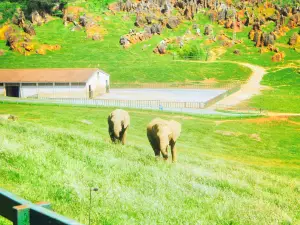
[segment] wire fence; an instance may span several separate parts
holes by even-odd
[[[168,89],[166,88],[173,89],[221,89],[228,90],[240,85],[243,83],[240,81],[221,81],[223,82],[209,83],[199,83],[195,82],[185,83],[175,83],[177,82],[169,83],[133,83],[123,82],[125,83],[119,82],[115,82],[110,85],[110,88],[116,89],[129,88],[139,88],[160,89]]]
[[[184,108],[201,109],[205,108],[205,103],[203,102],[181,102],[171,101],[149,100],[129,100],[107,99],[98,99],[64,98],[39,98],[39,100],[41,100],[50,101],[56,103],[61,103],[75,105],[89,105],[99,107],[97,106],[114,107],[130,108],[151,109],[159,109],[163,110],[165,108]]]

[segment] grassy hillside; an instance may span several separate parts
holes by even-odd
[[[170,53],[162,56],[154,54],[153,50],[161,40],[168,38],[182,37],[189,29],[194,36],[196,32],[193,28],[193,24],[197,24],[203,34],[204,28],[207,24],[212,24],[215,36],[222,32],[232,38],[232,29],[226,29],[222,26],[211,22],[207,16],[203,14],[197,14],[193,21],[184,20],[177,28],[173,30],[165,28],[161,35],[155,35],[150,39],[131,46],[127,49],[124,49],[120,46],[119,41],[121,36],[128,33],[131,28],[137,31],[144,30],[134,26],[135,15],[129,13],[121,12],[114,15],[110,13],[103,14],[105,3],[90,0],[85,3],[71,2],[70,5],[84,6],[88,13],[99,20],[99,24],[105,31],[103,35],[104,40],[100,41],[94,41],[87,39],[84,30],[78,31],[71,31],[73,25],[64,26],[62,19],[58,18],[40,27],[35,27],[37,35],[32,39],[42,44],[59,44],[62,48],[58,51],[47,53],[47,55],[38,55],[24,56],[9,50],[5,41],[0,41],[0,48],[5,50],[4,54],[1,58],[0,68],[38,68],[71,67],[99,67],[111,74],[114,81],[131,82],[147,82],[196,81],[200,81],[207,77],[208,78],[214,77],[218,80],[244,80],[249,77],[250,71],[237,65],[219,62],[219,63],[210,65],[202,64],[202,66],[190,64],[188,65],[183,62],[174,62],[172,54],[177,54],[180,50],[176,44],[170,44],[168,48]],[[300,64],[296,60],[299,58],[300,54],[292,48],[287,45],[288,39],[293,32],[298,32],[298,28],[290,31],[286,37],[282,37],[278,40],[279,48],[285,52],[286,57],[284,62],[278,63],[272,63],[271,58],[274,53],[270,52],[262,54],[259,53],[259,48],[254,47],[254,43],[247,38],[251,27],[245,27],[243,31],[237,34],[237,39],[241,39],[242,43],[234,46],[225,48],[221,46],[221,41],[217,41],[213,43],[207,43],[208,37],[203,35],[194,39],[192,38],[185,43],[185,47],[196,46],[203,52],[210,51],[215,55],[214,60],[227,60],[235,62],[247,62],[259,65],[271,67],[289,63]],[[264,31],[271,31],[274,27],[273,22],[269,22]],[[241,55],[236,55],[232,52],[237,49],[241,50]]]
[[[18,116],[19,120],[15,122],[0,121],[0,186],[34,202],[42,200],[50,201],[56,211],[86,224],[89,199],[89,186],[97,186],[100,190],[94,196],[91,224],[298,224],[300,220],[300,189],[299,118],[257,118],[231,119],[211,117],[183,116],[176,114],[130,110],[132,123],[129,132],[128,145],[122,146],[111,144],[107,132],[106,118],[111,109],[105,108],[91,108],[0,104],[0,113],[11,113]],[[156,116],[176,120],[182,123],[183,131],[178,143],[179,158],[177,164],[155,161],[154,156],[146,137],[145,128],[148,122]],[[89,126],[84,120],[92,122]]]
[[[250,106],[262,108],[266,110],[280,112],[300,113],[300,74],[298,69],[292,68],[285,69],[280,69],[269,73],[263,78],[262,85],[267,85],[269,90],[262,91],[261,95],[256,96],[249,101]]]
[[[215,78],[218,80],[246,80],[249,76],[251,72],[248,68],[228,63],[221,63],[197,65],[188,65],[183,62],[172,61],[172,55],[162,56],[157,55],[152,52],[157,43],[167,36],[174,36],[187,30],[183,27],[177,31],[166,30],[164,35],[160,36],[154,36],[151,40],[137,44],[126,50],[119,45],[119,40],[122,35],[128,33],[129,29],[133,27],[134,19],[132,18],[128,21],[122,21],[122,15],[106,17],[100,14],[103,18],[101,22],[107,30],[107,34],[102,41],[87,40],[86,35],[83,31],[75,32],[71,31],[72,25],[64,27],[62,20],[58,19],[50,22],[40,27],[36,27],[37,36],[34,38],[39,42],[47,44],[60,44],[63,48],[59,51],[51,52],[46,55],[37,55],[25,56],[12,52],[6,47],[5,55],[1,57],[1,61],[0,68],[44,68],[85,67],[100,68],[106,71],[110,74],[113,81],[124,82],[151,82],[200,81],[206,78]],[[0,41],[0,46],[5,46],[5,41]],[[147,45],[146,49],[142,51],[143,45]]]

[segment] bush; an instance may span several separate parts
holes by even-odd
[[[186,45],[178,51],[178,55],[182,58],[191,58],[200,59],[204,59],[206,54],[205,55],[205,51],[201,48],[194,44],[195,45]]]

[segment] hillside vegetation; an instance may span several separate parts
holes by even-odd
[[[129,130],[128,145],[124,146],[111,144],[107,130],[107,116],[111,109],[105,108],[93,108],[0,104],[0,113],[11,113],[18,116],[19,120],[14,122],[0,121],[0,186],[33,202],[44,200],[51,202],[55,211],[86,224],[89,204],[89,187],[99,187],[99,191],[93,194],[92,224],[246,224],[298,224],[300,220],[299,208],[300,190],[299,118],[229,118],[186,116],[143,111],[129,110],[132,122]],[[155,161],[153,152],[146,137],[146,126],[150,120],[157,116],[168,119],[174,119],[182,123],[183,128],[181,137],[178,141],[178,163]]]
[[[280,65],[290,64],[299,65],[298,59],[300,55],[297,46],[288,45],[289,40],[292,35],[299,32],[299,27],[290,28],[286,34],[278,36],[274,46],[284,53],[285,59],[280,62],[272,62],[272,56],[276,53],[266,47],[254,47],[255,43],[247,37],[253,25],[246,26],[236,33],[236,42],[232,46],[233,29],[228,29],[219,21],[212,22],[209,9],[201,10],[191,19],[182,18],[178,15],[180,10],[174,9],[173,14],[180,18],[180,24],[172,29],[165,28],[158,34],[153,34],[150,39],[146,39],[142,41],[135,40],[129,47],[124,49],[120,44],[120,37],[126,37],[131,29],[135,32],[132,37],[139,33],[143,33],[146,26],[137,27],[134,25],[137,19],[135,11],[130,12],[107,10],[109,2],[89,0],[85,2],[75,1],[64,2],[64,8],[59,11],[61,13],[65,12],[64,18],[57,17],[55,13],[44,22],[39,26],[33,22],[33,27],[36,34],[31,36],[29,43],[25,43],[26,47],[18,47],[13,51],[6,45],[7,41],[3,37],[0,41],[1,68],[43,68],[66,67],[98,67],[110,73],[114,81],[139,82],[200,81],[204,79],[213,77],[217,80],[244,80],[249,77],[250,71],[240,66],[226,63],[196,65],[188,64],[172,60],[182,60],[189,56],[193,59],[214,61],[219,60],[227,60],[237,62],[247,62],[259,65],[272,67]],[[20,0],[15,3],[6,3],[11,5],[3,10],[8,13],[2,15],[2,22],[12,16],[12,9],[18,5],[26,11],[27,6],[25,1]],[[89,18],[93,18],[93,24],[91,29],[73,25],[78,23],[78,17],[85,14]],[[262,32],[271,32],[275,26],[274,21],[267,21],[261,28]],[[163,54],[152,53],[163,41],[168,42]],[[264,13],[269,13],[272,9],[260,12],[265,5],[260,5],[253,13],[258,17]],[[213,34],[204,35],[207,25],[212,26]],[[76,22],[66,22],[67,15],[75,17]],[[18,32],[24,32],[14,25],[10,25]],[[202,35],[198,36],[195,27],[199,28]],[[179,40],[183,40],[184,47],[180,48]],[[286,22],[290,21],[287,17]],[[21,25],[25,27],[30,25]],[[30,23],[26,20],[26,24]]]

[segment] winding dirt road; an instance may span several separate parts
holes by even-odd
[[[219,105],[224,105],[233,106],[237,105],[243,101],[249,99],[253,96],[259,94],[262,87],[260,83],[264,75],[268,72],[262,67],[246,63],[236,63],[238,64],[249,68],[253,71],[250,77],[246,83],[242,85],[240,90],[225,98],[217,103]],[[215,105],[214,105],[210,107],[215,107]]]
[[[243,101],[249,99],[253,96],[259,94],[262,87],[260,83],[263,77],[267,72],[266,72],[265,68],[247,63],[242,63],[230,61],[215,61],[207,62],[193,61],[189,61],[187,62],[202,63],[214,63],[218,62],[227,63],[232,63],[240,65],[247,67],[252,70],[252,73],[250,77],[246,83],[242,85],[240,90],[224,98],[224,99],[209,107],[207,108],[212,109],[214,109],[219,105],[233,106],[237,105]],[[181,61],[185,61],[183,60],[178,60]]]

